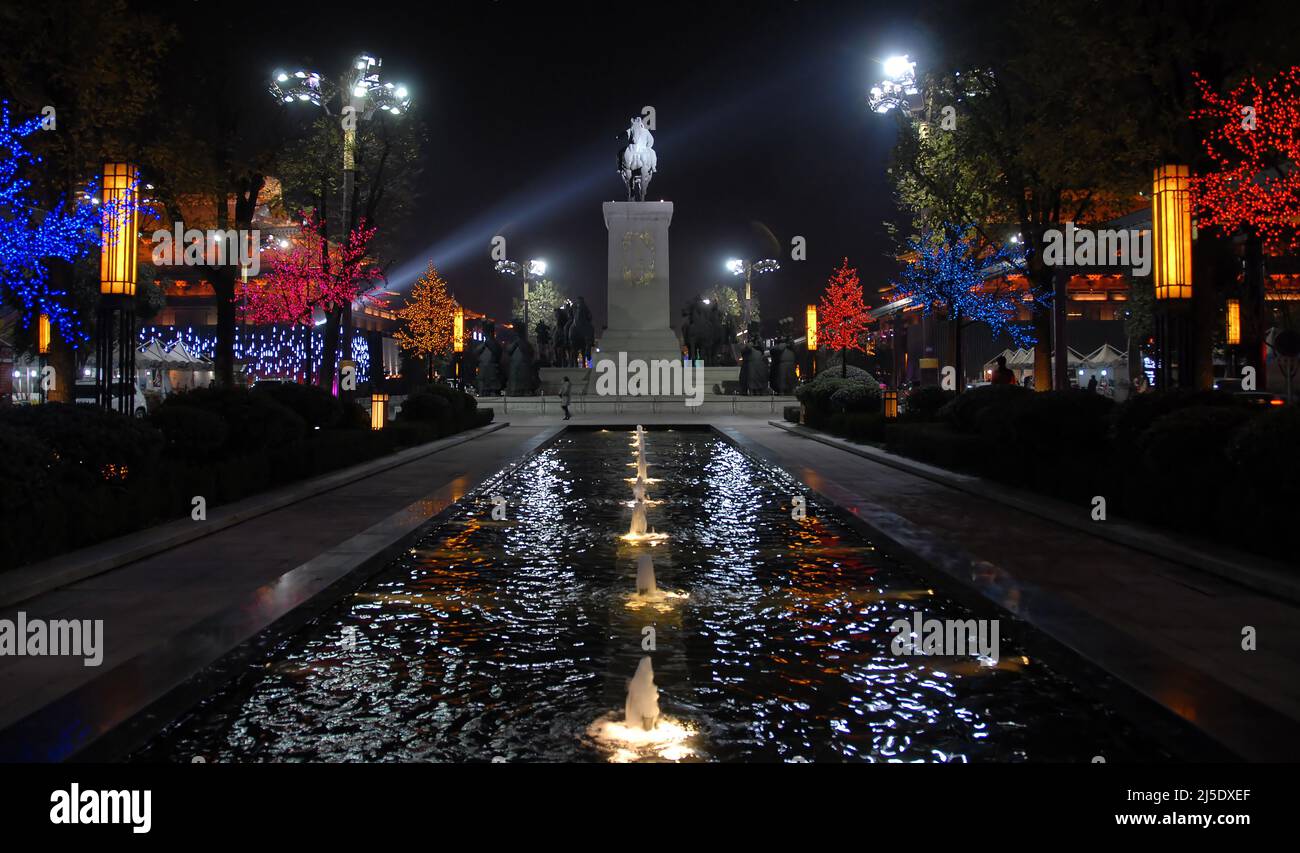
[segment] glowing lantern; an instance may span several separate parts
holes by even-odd
[[[817,337],[817,304],[809,304],[806,309],[806,325],[807,347],[809,351],[816,351],[818,342]]]
[[[1155,291],[1156,299],[1185,299],[1192,297],[1191,256],[1192,229],[1188,166],[1166,165],[1155,170],[1152,209]]]
[[[371,422],[371,430],[382,430],[386,424],[387,418],[387,407],[390,396],[386,393],[372,393]]]
[[[1226,331],[1227,345],[1239,345],[1241,341],[1241,307],[1239,299],[1227,299],[1227,318]]]
[[[464,351],[464,308],[458,305],[455,310],[453,329],[453,352],[460,353]]]
[[[102,219],[100,276],[101,280],[101,294],[133,296],[136,288],[139,220],[138,201],[138,174],[134,165],[126,163],[107,163],[104,168],[103,189],[104,214]]]
[[[49,353],[51,334],[50,320],[48,314],[41,314],[38,320],[37,337],[38,353],[44,355]]]
[[[898,414],[898,393],[896,389],[885,389],[883,392],[883,404],[884,416],[886,420],[893,420],[897,418]]]

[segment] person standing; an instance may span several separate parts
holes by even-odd
[[[1005,356],[998,356],[996,360],[997,366],[992,373],[990,380],[990,384],[997,385],[1016,385],[1015,375],[1007,366]]]
[[[561,406],[564,412],[563,420],[568,420],[572,418],[569,409],[571,399],[571,384],[569,378],[565,375],[562,382],[559,394]]]

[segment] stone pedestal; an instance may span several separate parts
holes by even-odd
[[[626,352],[629,360],[682,359],[681,344],[673,327],[669,293],[669,243],[668,230],[673,211],[672,202],[605,202],[602,208],[608,232],[607,307],[607,327],[599,338],[593,361],[618,360],[618,352]]]

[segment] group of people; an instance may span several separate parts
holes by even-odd
[[[1018,385],[1014,372],[1007,366],[1005,356],[997,356],[996,361],[997,367],[993,370],[990,380],[990,384],[997,385]],[[1131,393],[1144,393],[1150,389],[1149,384],[1145,375],[1140,374],[1132,380]],[[1086,385],[1086,390],[1090,393],[1097,393],[1099,389],[1098,377],[1092,375]],[[1022,382],[1025,387],[1033,388],[1033,376],[1026,376]]]

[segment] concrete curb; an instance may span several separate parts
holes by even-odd
[[[1130,522],[1119,521],[1093,522],[1087,512],[1058,500],[991,483],[979,477],[950,471],[825,434],[801,425],[772,420],[769,425],[980,498],[993,501],[1115,544],[1124,546],[1204,572],[1254,590],[1300,604],[1300,577],[1281,563],[1215,544],[1191,539],[1177,540],[1162,532]]]
[[[0,606],[13,605],[54,589],[89,578],[223,530],[245,521],[472,440],[509,426],[506,421],[469,430],[397,453],[247,498],[215,509],[202,524],[184,518],[158,525],[28,566],[0,573]]]

